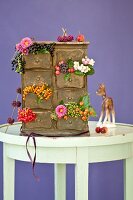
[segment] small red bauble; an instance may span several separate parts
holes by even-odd
[[[83,34],[79,34],[76,39],[76,41],[80,42],[84,42],[85,40],[85,38]]]
[[[95,133],[101,133],[101,128],[100,127],[96,127],[95,131],[97,132]]]
[[[108,129],[107,127],[103,127],[102,126],[101,131],[102,134],[107,133]]]

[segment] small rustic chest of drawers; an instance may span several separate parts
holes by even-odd
[[[50,116],[52,112],[62,99],[64,103],[73,102],[77,102],[80,96],[87,94],[87,76],[78,76],[73,73],[70,79],[66,81],[64,78],[64,74],[61,74],[58,76],[55,75],[55,66],[61,61],[66,61],[70,59],[77,61],[79,61],[87,55],[87,51],[89,42],[66,42],[68,43],[60,42],[56,42],[54,46],[54,50],[53,55],[49,53],[29,54],[24,56],[25,62],[25,72],[22,76],[22,89],[29,85],[45,83],[52,89],[52,95],[47,101],[43,101],[39,103],[37,102],[35,94],[29,93],[26,98],[22,103],[23,107],[28,107],[32,109],[36,113],[37,117],[35,121],[28,123],[23,123],[22,130],[24,133],[28,133],[34,130],[34,132],[44,135],[53,136],[53,135],[60,136],[76,135],[84,131],[88,130],[88,124],[83,122],[81,119],[70,118],[66,120],[61,119],[56,122],[52,120]],[[51,44],[51,42],[37,42],[40,43]]]

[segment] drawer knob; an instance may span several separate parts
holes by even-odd
[[[35,59],[35,63],[39,64],[37,63],[39,63],[39,59],[37,59],[39,58]]]
[[[39,81],[40,81],[41,77],[39,76],[37,76],[36,80]]]
[[[69,124],[72,124],[72,121],[69,121]]]
[[[72,97],[68,97],[68,100],[72,100]]]
[[[42,122],[42,120],[40,119],[36,120],[39,122]]]

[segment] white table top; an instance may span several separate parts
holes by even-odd
[[[91,121],[89,122],[90,136],[88,137],[83,137],[79,136],[71,137],[36,137],[36,142],[37,146],[44,147],[80,147],[91,146],[110,145],[124,143],[133,142],[133,125],[125,124],[119,124],[114,128],[110,128],[107,134],[99,134],[95,133],[96,122]],[[7,133],[5,133],[5,131],[8,125],[4,124],[0,126],[0,141],[6,143],[10,144],[25,145],[27,137],[25,136],[20,136],[20,131],[21,123],[16,123],[12,125],[9,125]],[[29,141],[29,145],[33,146],[33,140]]]

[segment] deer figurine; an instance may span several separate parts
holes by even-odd
[[[102,102],[102,109],[101,113],[98,123],[99,126],[102,122],[103,119],[103,124],[105,125],[105,124],[110,127],[114,127],[115,125],[115,112],[114,107],[113,100],[112,98],[107,96],[106,93],[106,89],[104,84],[100,84],[98,90],[96,92],[97,95],[102,97],[103,101]],[[111,116],[112,118],[112,124],[111,121]],[[103,118],[103,116],[104,117],[104,121]]]

